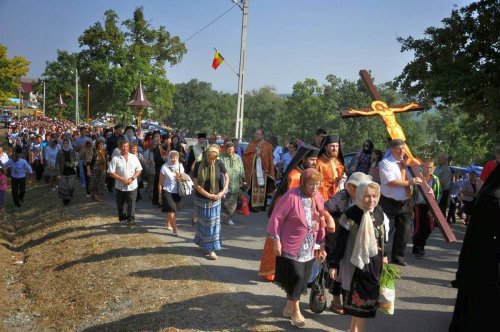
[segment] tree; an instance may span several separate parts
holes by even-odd
[[[320,97],[322,93],[322,88],[315,79],[308,78],[303,81],[294,83],[292,95],[287,98],[286,103],[286,111],[279,114],[278,121],[281,125],[278,137],[288,140],[298,138],[305,140],[310,137],[312,129],[324,124],[325,117],[325,113],[321,108],[321,101]]]
[[[58,112],[56,105],[60,94],[67,105],[63,110],[63,116],[68,119],[75,119],[76,96],[75,90],[75,77],[78,60],[78,55],[75,53],[68,53],[67,51],[57,50],[57,60],[52,62],[47,62],[43,75],[46,82],[46,104],[47,102],[46,113],[49,116],[56,116]],[[82,112],[83,98],[84,94],[80,84],[78,87],[80,111],[81,117],[84,113]],[[37,90],[41,88],[38,86]]]
[[[200,81],[193,79],[186,83],[177,84],[173,100],[174,105],[174,109],[167,121],[173,126],[182,129],[188,133],[192,134],[202,131],[211,134],[230,135],[234,130],[234,123],[236,108],[236,95],[214,91],[210,83]]]
[[[401,52],[411,51],[415,52],[415,59],[408,64],[397,79],[398,85],[405,94],[429,105],[437,105],[439,110],[453,106],[467,113],[472,120],[480,117],[484,120],[480,127],[487,129],[490,133],[498,136],[500,129],[500,64],[500,0],[481,0],[459,9],[452,10],[451,16],[442,20],[443,27],[430,27],[425,30],[425,37],[421,39],[416,39],[412,37],[398,39],[402,46]]]
[[[139,81],[142,81],[147,98],[154,105],[151,111],[156,118],[165,121],[173,107],[174,86],[166,78],[165,64],[175,65],[180,62],[186,51],[185,46],[177,36],[171,36],[164,26],[155,29],[145,20],[142,7],[138,7],[134,12],[132,19],[125,20],[120,24],[117,14],[112,10],[107,10],[104,14],[104,22],[97,22],[83,32],[78,41],[81,50],[77,55],[77,62],[60,64],[48,63],[47,70],[44,75],[68,80],[67,73],[78,69],[80,77],[81,86],[86,88],[90,85],[90,92],[91,115],[114,113],[123,121],[131,121],[135,111],[126,105],[132,98]],[[62,73],[52,72],[56,67],[61,67]],[[124,26],[124,31],[119,27]]]
[[[7,105],[9,98],[16,98],[19,90],[19,79],[28,73],[30,62],[21,56],[15,56],[10,59],[7,56],[7,49],[4,45],[0,44],[0,105]]]
[[[266,137],[270,137],[268,133],[273,134],[277,134],[277,129],[280,124],[278,120],[279,114],[285,111],[285,99],[277,94],[275,88],[270,86],[265,86],[258,90],[254,90],[245,96],[244,123],[243,122],[244,137],[253,138],[254,133],[257,128],[263,129],[266,133]],[[236,116],[236,108],[234,114],[234,119]]]
[[[447,153],[452,159],[452,164],[456,165],[465,166],[472,164],[483,164],[487,161],[488,153],[493,150],[494,140],[491,135],[481,129],[481,124],[484,120],[481,115],[474,119],[469,119],[467,114],[455,105],[440,111],[428,112],[423,115],[423,120],[426,125],[429,137],[427,146],[422,147],[422,157],[435,157],[441,152]]]

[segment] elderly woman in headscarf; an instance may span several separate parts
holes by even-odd
[[[220,231],[221,227],[220,219],[221,213],[221,200],[223,196],[227,191],[229,179],[226,169],[222,161],[218,159],[219,153],[219,146],[212,143],[204,154],[202,160],[194,165],[192,176],[195,190],[196,190],[194,201],[197,219],[196,228],[195,243],[208,253],[208,259],[214,260],[218,258],[215,252],[221,249]]]
[[[324,207],[324,202],[319,190],[323,176],[316,169],[310,168],[303,171],[300,178],[300,187],[287,191],[276,204],[270,217],[267,229],[268,237],[274,240],[274,249],[276,256],[275,283],[285,290],[287,298],[286,304],[283,310],[283,316],[291,319],[291,324],[298,327],[304,327],[306,323],[299,306],[300,296],[307,293],[307,283],[313,266],[315,245],[320,244],[319,256],[322,261],[327,256],[324,247],[325,228]]]
[[[178,181],[184,171],[184,167],[179,161],[179,152],[174,150],[173,150],[168,153],[167,162],[161,168],[160,170],[158,190],[159,196],[159,203],[162,208],[162,212],[166,212],[167,216],[166,224],[166,228],[173,231],[173,235],[177,237],[176,214],[181,204],[181,198],[178,194],[179,185]]]
[[[95,144],[95,148],[93,152],[92,158],[90,162],[87,166],[87,173],[90,180],[90,190],[93,200],[100,202],[102,202],[105,190],[106,190],[106,172],[108,165],[108,159],[107,152],[105,148],[105,140],[102,136],[96,140]]]
[[[355,198],[355,204],[346,210],[340,219],[340,226],[337,230],[336,244],[328,258],[329,274],[332,280],[340,279],[342,286],[343,306],[344,314],[352,315],[350,331],[367,331],[366,319],[375,317],[379,300],[380,280],[383,264],[388,262],[385,252],[386,232],[385,220],[386,218],[382,208],[378,204],[380,196],[380,187],[376,182],[368,181],[358,185]]]
[[[65,206],[68,205],[73,197],[73,193],[75,189],[76,179],[76,172],[75,168],[78,164],[78,160],[69,138],[63,138],[62,149],[57,153],[56,160],[56,172],[59,183],[58,190],[59,188],[59,197],[62,199]]]

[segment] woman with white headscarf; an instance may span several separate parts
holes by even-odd
[[[57,177],[59,184],[58,188],[59,190],[59,197],[62,199],[65,206],[68,205],[73,197],[73,193],[75,189],[76,179],[76,172],[75,168],[78,164],[78,160],[75,152],[69,139],[64,137],[62,145],[62,149],[57,153],[56,160],[56,171]]]
[[[380,196],[380,188],[378,184],[370,181],[361,183],[358,187],[356,193],[355,204],[346,210],[340,220],[340,226],[337,230],[337,239],[331,255],[328,260],[330,278],[341,281],[344,313],[352,316],[350,331],[366,332],[366,318],[374,318],[378,307],[380,282],[383,263],[387,263],[387,258],[385,254],[386,227],[383,219],[387,218],[378,203]]]
[[[184,167],[179,161],[179,152],[173,150],[168,153],[167,161],[160,169],[158,190],[159,196],[159,203],[162,208],[162,212],[167,212],[166,228],[173,231],[173,235],[177,237],[176,215],[181,202],[181,198],[178,194],[179,185],[178,180],[184,171]]]

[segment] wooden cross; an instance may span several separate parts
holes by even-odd
[[[398,124],[394,113],[401,112],[424,110],[424,106],[414,103],[389,106],[382,101],[379,93],[372,81],[369,73],[365,70],[361,70],[360,75],[370,94],[373,100],[370,108],[354,109],[350,109],[341,111],[341,116],[345,118],[348,117],[353,117],[377,115],[381,116],[391,139],[400,139],[406,142],[406,138],[400,125]],[[422,186],[416,186],[424,198],[446,241],[449,242],[455,242],[456,238],[453,232],[449,226],[433,195],[428,193],[428,190]],[[424,183],[423,176],[418,167],[420,161],[412,155],[407,144],[405,143],[406,147],[405,151],[408,158],[407,164],[413,177],[419,176]]]

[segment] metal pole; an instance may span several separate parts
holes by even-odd
[[[89,119],[90,111],[90,84],[88,84],[87,95],[87,105],[86,122],[88,126],[90,123]]]
[[[75,97],[76,101],[75,112],[75,121],[76,125],[79,125],[79,104],[78,85],[78,71],[79,70],[75,69]]]
[[[246,51],[246,38],[247,32],[248,10],[248,0],[241,0],[243,4],[242,30],[241,35],[240,60],[239,71],[238,90],[237,113],[235,133],[235,137],[238,139],[242,139],[243,127],[244,105],[244,71]]]
[[[21,92],[22,88],[22,83],[18,83],[20,84],[19,87],[19,110],[22,111],[22,96]]]
[[[43,81],[43,115],[45,118],[46,114],[46,108],[45,110],[46,104],[46,99],[45,101],[46,95],[46,83],[47,82]]]

